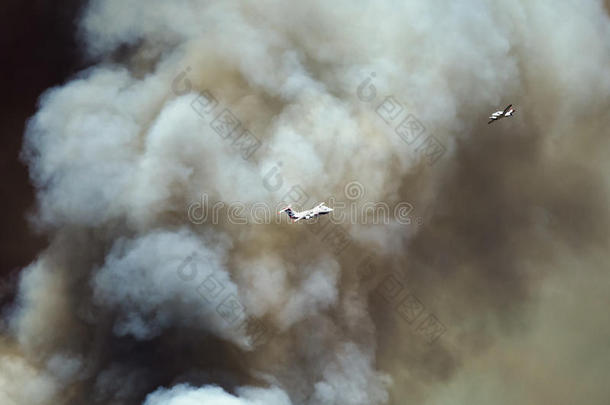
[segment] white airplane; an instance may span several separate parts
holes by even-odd
[[[500,110],[495,112],[490,116],[490,121],[487,123],[489,124],[496,120],[498,120],[502,118],[512,116],[513,114],[516,110],[512,108],[512,104],[509,104],[504,110]]]
[[[280,214],[285,211],[292,220],[292,222],[296,222],[302,219],[310,219],[322,215],[328,214],[334,210],[328,207],[322,202],[312,209],[299,212],[292,210],[291,205],[290,205],[277,213]]]

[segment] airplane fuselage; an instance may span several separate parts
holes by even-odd
[[[320,204],[312,209],[299,212],[298,211],[294,211],[289,207],[286,208],[279,213],[284,212],[291,218],[294,223],[302,219],[311,219],[320,215],[324,215],[328,214],[334,210],[324,205],[324,203],[320,203]]]
[[[512,116],[515,111],[516,110],[510,105],[504,110],[499,110],[495,112],[489,117],[490,121],[489,120],[488,124],[492,122],[503,118],[506,117]]]

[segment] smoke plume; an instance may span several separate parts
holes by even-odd
[[[219,405],[541,404],[607,404],[610,357],[608,230],[610,87],[610,19],[601,1],[344,1],[229,1],[91,0],[78,22],[78,37],[93,66],[41,96],[38,111],[28,122],[22,155],[37,191],[37,211],[31,225],[48,235],[49,245],[21,272],[16,301],[4,311],[0,341],[0,403],[10,405],[78,404]],[[312,223],[291,224],[275,215],[284,203],[306,210],[323,200],[336,210]],[[513,102],[516,115],[487,126],[487,115]]]

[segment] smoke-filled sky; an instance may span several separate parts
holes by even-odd
[[[19,158],[27,166],[36,204],[27,214],[29,230],[48,241],[19,272],[3,310],[0,326],[0,403],[9,405],[84,404],[132,405],[300,405],[607,404],[610,397],[610,342],[609,203],[610,19],[601,0],[537,1],[298,1],[89,0],[65,22],[78,48],[81,69],[55,82],[39,96],[35,113],[27,118]],[[297,211],[324,201],[335,210],[331,215],[294,224],[275,212],[290,202]],[[488,115],[512,102],[516,115],[487,125]]]

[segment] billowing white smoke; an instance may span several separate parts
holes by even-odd
[[[291,405],[290,401],[287,395],[277,388],[265,390],[259,388],[247,387],[239,388],[238,393],[239,397],[233,396],[223,391],[221,388],[215,386],[198,389],[183,385],[178,385],[169,390],[161,389],[150,395],[143,405],[185,405],[206,404],[231,405]]]
[[[178,264],[194,252],[206,260],[207,277],[223,285],[229,294],[237,294],[237,289],[222,264],[214,262],[225,255],[226,247],[216,247],[220,251],[215,252],[213,243],[209,242],[207,246],[202,241],[186,231],[150,233],[135,241],[118,240],[109,252],[105,263],[92,281],[95,301],[104,307],[117,307],[119,316],[115,324],[115,333],[119,335],[130,334],[139,339],[149,339],[161,333],[163,329],[175,323],[189,325],[204,325],[222,336],[224,332],[221,320],[214,317],[215,309],[211,302],[205,301],[195,288],[185,290],[184,283],[192,277],[191,272],[182,270],[178,275],[167,270],[174,268],[178,269]]]
[[[0,401],[4,404],[64,404],[76,402],[155,405],[204,404],[248,405],[269,404],[375,405],[389,402],[392,378],[378,367],[375,328],[366,292],[355,273],[358,261],[372,251],[389,259],[387,267],[402,269],[409,258],[407,245],[418,229],[393,219],[383,227],[341,223],[358,256],[337,251],[332,243],[299,226],[267,224],[236,223],[223,210],[214,218],[213,204],[265,204],[271,212],[298,187],[310,195],[309,205],[332,196],[345,202],[346,184],[356,181],[364,188],[354,203],[385,202],[393,207],[407,198],[421,217],[432,215],[444,179],[455,167],[456,144],[470,142],[489,112],[519,98],[518,114],[509,125],[545,126],[549,136],[567,135],[578,123],[564,114],[598,114],[610,90],[610,40],[608,19],[599,1],[346,1],[230,1],[92,0],[80,23],[86,51],[101,62],[64,85],[46,92],[27,129],[24,152],[39,198],[39,212],[34,222],[50,234],[51,245],[22,274],[17,305],[11,315],[5,350],[0,351]],[[432,167],[427,164],[427,149],[422,153],[394,131],[400,120],[386,124],[377,108],[391,95],[433,135],[445,151]],[[211,121],[226,108],[261,145],[248,149],[227,134],[216,132]],[[153,353],[150,344],[177,351],[188,345],[191,354],[164,369],[123,346]],[[217,372],[212,359],[220,349],[245,356]],[[257,346],[252,321],[274,332],[269,344]],[[234,323],[218,311],[221,304],[232,303],[242,312]],[[192,218],[204,194],[206,220]],[[411,180],[418,195],[405,196],[404,185]],[[405,331],[393,330],[387,334],[400,337]]]

